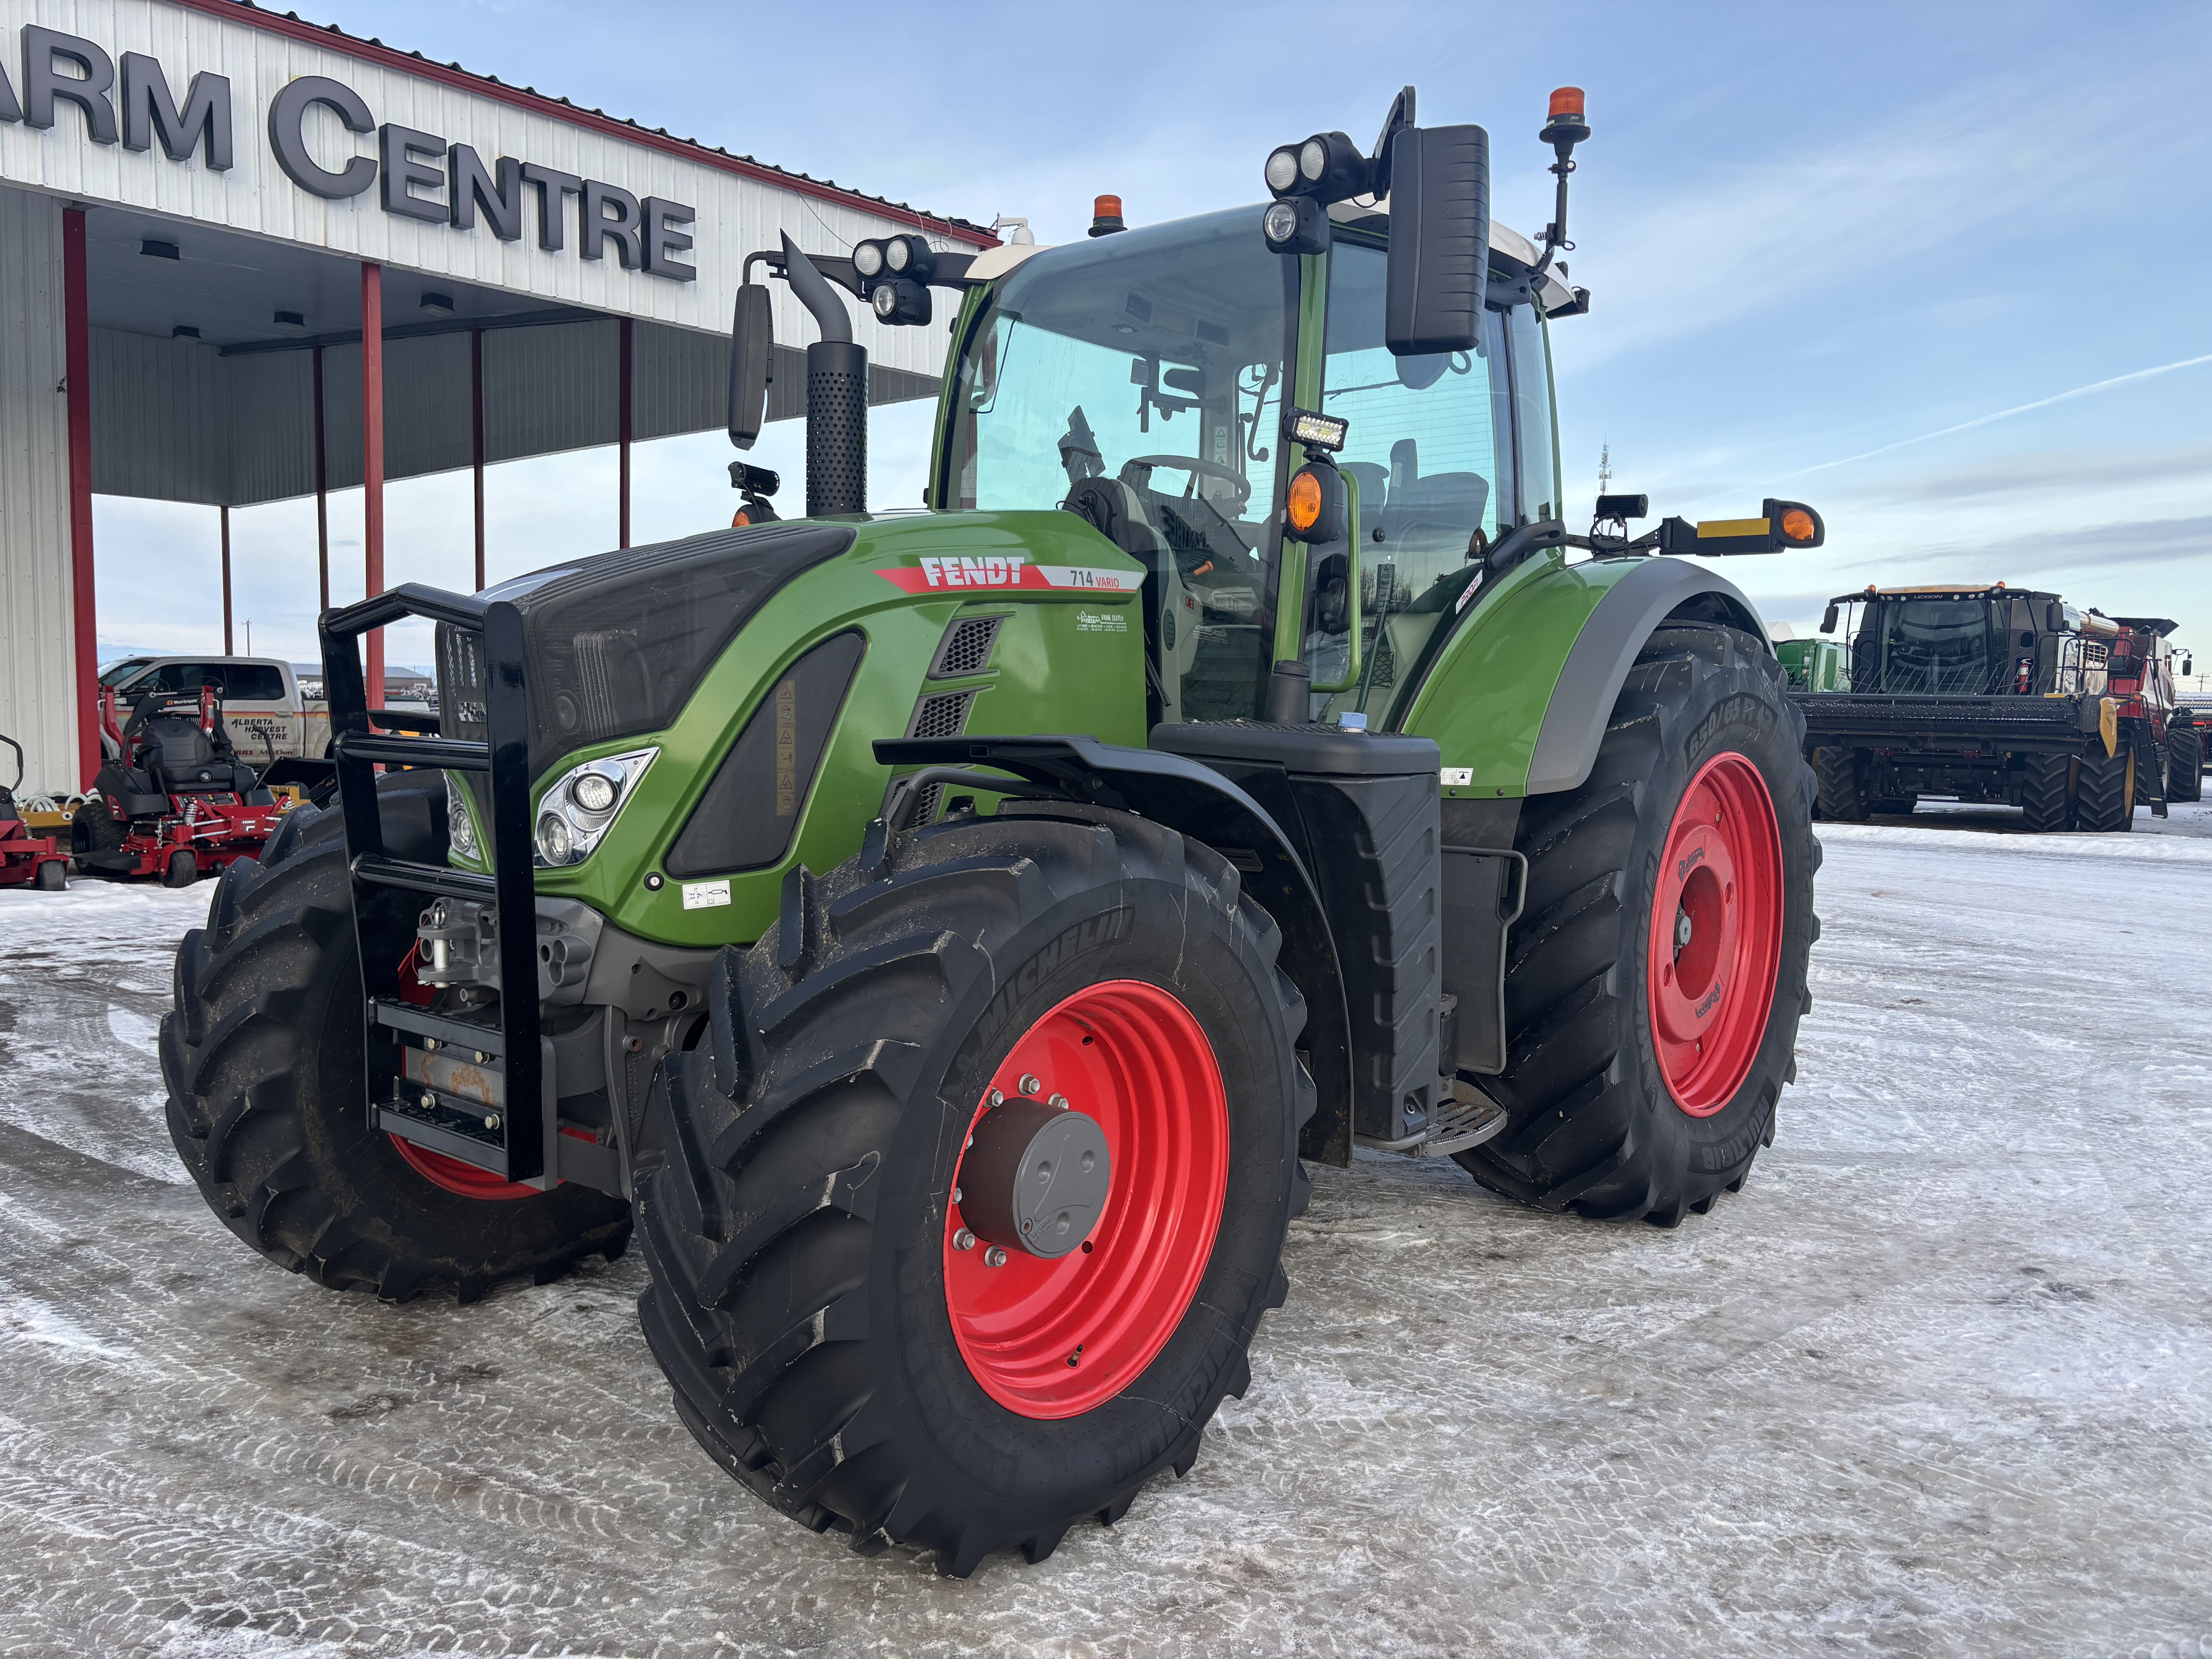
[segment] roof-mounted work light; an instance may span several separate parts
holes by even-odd
[[[1313,197],[1294,197],[1271,203],[1263,211],[1262,228],[1264,238],[1271,252],[1289,254],[1317,254],[1327,251],[1331,240],[1330,224],[1325,206]]]
[[[870,289],[870,304],[878,319],[884,324],[917,325],[930,323],[933,311],[929,289],[921,282],[908,278],[886,276],[877,279]]]
[[[1312,136],[1302,144],[1281,146],[1270,154],[1262,173],[1271,193],[1279,198],[1309,197],[1326,204],[1368,192],[1373,167],[1349,137],[1340,131]]]

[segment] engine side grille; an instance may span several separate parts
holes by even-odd
[[[931,679],[957,678],[982,672],[986,669],[999,630],[1005,618],[999,617],[978,617],[957,619],[948,629],[927,672]]]
[[[939,738],[957,735],[963,730],[975,691],[957,691],[927,695],[919,700],[904,735],[909,738]]]

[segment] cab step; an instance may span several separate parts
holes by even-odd
[[[1416,1158],[1444,1157],[1481,1145],[1504,1131],[1508,1121],[1507,1109],[1462,1081],[1441,1102],[1420,1132],[1395,1141],[1385,1141],[1365,1136],[1355,1136],[1356,1144],[1371,1150],[1396,1152]]]

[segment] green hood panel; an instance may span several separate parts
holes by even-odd
[[[538,891],[584,900],[624,929],[658,942],[693,947],[751,941],[776,918],[783,874],[799,862],[823,872],[855,853],[866,823],[877,814],[891,772],[873,759],[874,739],[907,736],[922,696],[969,693],[961,731],[979,734],[1069,733],[1141,746],[1146,740],[1140,567],[1073,514],[1031,511],[904,514],[837,520],[854,532],[848,550],[797,574],[760,605],[705,673],[672,723],[659,732],[574,750],[547,766],[535,788],[597,755],[654,745],[659,751],[599,848],[580,865],[537,872]],[[800,656],[834,634],[856,629],[866,642],[812,780],[803,782],[798,830],[782,861],[762,869],[667,878],[662,862],[746,723]],[[927,673],[951,624],[970,615],[1003,618],[982,672],[933,680]]]

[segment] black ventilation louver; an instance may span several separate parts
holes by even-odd
[[[959,735],[963,729],[975,693],[972,691],[956,691],[926,695],[917,703],[904,736],[910,738],[941,738]]]
[[[997,634],[1004,620],[1003,617],[973,617],[957,619],[947,630],[927,674],[931,680],[959,678],[983,672],[987,668]]]

